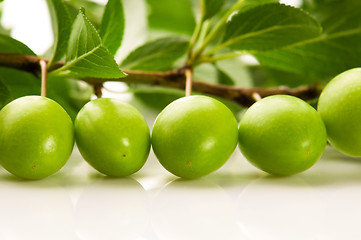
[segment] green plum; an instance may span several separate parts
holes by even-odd
[[[276,95],[262,99],[251,106],[242,117],[239,124],[239,147],[244,156],[255,166],[264,171],[274,175],[292,175],[303,171],[311,167],[321,156],[325,148],[327,141],[326,129],[318,112],[307,103],[295,97],[283,95]]]
[[[204,96],[191,96],[181,98],[168,105],[158,116],[154,124],[152,135],[152,143],[153,149],[160,163],[170,172],[182,178],[197,178],[213,172],[222,166],[228,159],[234,150],[237,144],[237,122],[231,111],[222,103],[212,98]]]
[[[356,157],[361,157],[361,126],[360,122],[361,116],[361,68],[355,68],[342,73],[337,76],[329,82],[320,95],[318,106],[318,110],[325,124],[328,135],[328,139],[332,146],[342,153]]]
[[[52,175],[63,167],[71,155],[74,144],[74,129],[72,121],[64,109],[58,104],[52,100],[44,97],[36,96],[26,96],[15,100],[6,105],[0,112],[0,162],[3,167],[11,173],[21,178],[28,179],[40,179]]]
[[[116,99],[104,98],[100,98],[87,103],[80,111],[77,116],[75,122],[75,130],[76,142],[80,152],[86,161],[97,170],[106,175],[114,177],[122,177],[130,175],[140,170],[145,163],[149,154],[150,148],[150,132],[147,124],[144,118],[137,109],[128,104]]]

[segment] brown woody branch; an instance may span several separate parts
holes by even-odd
[[[262,98],[270,95],[283,94],[295,96],[304,100],[311,100],[319,96],[321,90],[316,86],[309,86],[294,88],[283,87],[271,88],[246,88],[207,83],[200,81],[193,81],[192,86],[193,91],[216,96],[233,101],[243,106],[248,107],[255,102],[255,95],[256,95]],[[181,89],[185,89],[185,68],[162,72],[150,72],[138,71],[124,70],[128,75],[128,77],[116,79],[92,78],[81,79],[98,88],[105,82],[112,81],[118,81],[130,84],[142,84],[147,85],[168,87]],[[16,54],[0,53],[0,66],[14,68],[36,74],[39,72],[40,68],[39,61],[42,59],[34,56]],[[63,62],[57,62],[48,70],[53,70],[63,66]]]

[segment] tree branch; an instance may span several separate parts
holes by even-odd
[[[31,73],[36,74],[40,72],[40,67],[39,63],[41,59],[41,58],[35,56],[18,54],[2,53],[0,53],[0,65],[4,67],[14,68],[20,70],[26,71]]]
[[[311,100],[319,96],[320,90],[318,86],[307,86],[295,88],[290,88],[282,86],[275,88],[247,88],[207,83],[200,81],[193,81],[192,86],[192,90],[196,92],[213,95],[236,102],[242,106],[248,107],[255,102],[255,94],[263,98],[267,96],[279,94],[291,95],[306,100]],[[142,71],[122,70],[129,75],[124,78],[114,79],[90,78],[80,79],[94,86],[101,86],[104,82],[115,81],[124,82],[130,84],[140,84],[167,87],[181,89],[185,89],[185,68],[162,72],[148,72]],[[14,68],[36,74],[40,71],[39,62],[42,59],[34,56],[18,54],[0,53],[0,66]],[[65,64],[61,62],[58,62],[50,67],[49,71],[57,69]]]

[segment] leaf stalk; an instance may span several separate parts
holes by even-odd
[[[217,35],[218,35],[222,28],[226,23],[231,14],[240,8],[244,4],[244,0],[240,0],[231,7],[223,16],[217,24],[213,29],[206,37],[202,44],[198,49],[199,50],[195,51],[193,59],[196,60],[200,57],[206,48]]]

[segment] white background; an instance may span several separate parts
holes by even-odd
[[[166,172],[160,165],[152,152],[144,168],[129,178],[119,179],[107,178],[98,173],[87,164],[76,149],[67,164],[59,173],[40,181],[28,181],[18,180],[0,167],[0,240],[49,240],[133,239],[138,240],[200,240],[204,239],[211,240],[243,239],[256,240],[318,240],[361,239],[360,219],[361,213],[361,160],[343,156],[332,149],[328,147],[325,154],[314,167],[304,173],[295,176],[279,178],[269,176],[250,165],[241,155],[238,149],[224,167],[212,174],[199,180],[187,181],[181,180]],[[5,0],[3,24],[13,27],[13,36],[29,45],[36,53],[42,53],[51,45],[52,37],[44,0]],[[119,98],[126,99],[136,105],[145,116],[151,127],[157,113],[133,99],[130,95],[118,94]],[[146,24],[139,19],[139,27],[132,30],[128,29],[128,36],[139,36]],[[128,46],[137,46],[145,39],[140,37],[137,43],[128,40]],[[126,50],[121,50],[118,57],[126,54]],[[30,9],[37,9],[38,14],[34,14]]]

